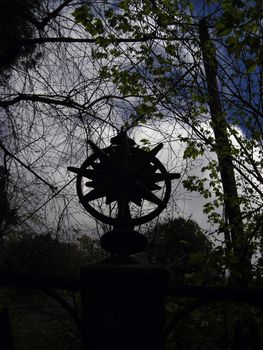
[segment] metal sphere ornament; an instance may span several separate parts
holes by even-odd
[[[111,146],[101,149],[89,140],[88,143],[92,148],[93,154],[86,159],[80,168],[70,167],[67,169],[77,174],[77,192],[80,202],[87,211],[97,219],[105,223],[113,226],[113,230],[103,235],[101,243],[104,248],[114,254],[119,254],[121,250],[128,254],[131,254],[144,248],[146,243],[144,236],[133,230],[134,226],[144,224],[160,214],[166,208],[171,192],[171,179],[177,179],[181,176],[176,173],[172,174],[168,173],[162,163],[156,158],[156,154],[160,151],[163,146],[161,143],[150,151],[139,148],[133,140],[127,137],[126,132],[120,132],[117,136],[111,139]],[[99,209],[104,206],[111,208],[106,214]],[[143,206],[147,208],[146,213],[141,212]],[[99,200],[101,205],[97,204]]]

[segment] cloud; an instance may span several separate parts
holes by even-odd
[[[200,178],[208,177],[208,171],[202,171],[202,168],[207,165],[209,161],[217,159],[215,152],[208,152],[194,160],[184,159],[184,152],[186,147],[185,143],[179,139],[179,135],[186,137],[190,131],[177,125],[176,121],[168,121],[166,122],[153,123],[150,125],[142,126],[133,131],[132,135],[139,145],[141,139],[145,139],[149,140],[150,148],[161,142],[165,145],[164,146],[157,156],[159,159],[166,167],[169,172],[176,172],[181,174],[180,180],[173,180],[173,184],[172,195],[170,199],[168,209],[164,213],[164,215],[175,216],[182,216],[186,218],[190,217],[198,223],[203,229],[211,230],[211,223],[209,223],[207,215],[203,213],[203,205],[209,200],[205,200],[199,193],[186,190],[183,185],[182,181],[186,179],[188,175],[194,175]],[[213,194],[209,201],[214,200],[215,196]],[[218,212],[222,212],[221,208]],[[216,230],[215,226],[212,230]]]

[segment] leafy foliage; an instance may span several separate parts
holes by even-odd
[[[8,308],[10,314],[15,346],[16,349],[35,349],[33,348],[45,349],[49,347],[53,349],[81,349],[81,338],[79,324],[81,316],[81,307],[79,294],[64,290],[60,291],[52,291],[47,288],[39,290],[35,289],[22,289],[4,288],[2,287],[0,291],[0,308]],[[64,243],[52,238],[51,235],[46,234],[33,237],[15,237],[7,239],[1,241],[0,250],[0,267],[1,272],[30,273],[37,273],[50,276],[62,277],[67,278],[79,276],[80,267],[92,262],[97,261],[103,256],[96,242],[88,238],[81,238],[80,244]]]
[[[28,64],[33,65],[37,62],[35,61],[42,55],[39,53],[34,55],[35,46],[34,44],[30,45],[23,45],[23,39],[27,39],[32,38],[37,27],[38,19],[40,24],[39,13],[40,1],[35,1],[27,0],[25,1],[15,0],[9,1],[2,1],[0,7],[0,18],[1,22],[0,37],[1,46],[0,57],[0,67],[1,71],[9,67],[22,57],[30,55]]]
[[[216,23],[217,35],[224,38],[227,45],[228,52],[234,55],[238,60],[244,51],[246,51],[246,55],[245,62],[248,74],[252,73],[255,70],[257,66],[262,66],[263,60],[263,56],[261,39],[262,29],[261,22],[262,18],[261,14],[262,4],[258,1],[240,1],[236,2],[227,0],[222,2],[222,14],[217,18]]]
[[[5,233],[8,228],[16,223],[17,221],[16,209],[12,208],[10,201],[8,197],[8,176],[9,178],[8,170],[3,167],[0,167],[0,191],[1,195],[0,202],[0,236],[2,237]]]
[[[165,222],[159,223],[150,230],[147,234],[149,241],[149,247],[147,251],[147,255],[150,262],[159,264],[168,268],[170,275],[171,281],[181,284],[209,284],[216,283],[219,277],[219,269],[217,272],[213,261],[213,249],[212,244],[198,225],[198,224],[190,219],[186,220],[182,218],[172,219]]]

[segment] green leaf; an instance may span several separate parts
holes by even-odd
[[[147,139],[144,138],[139,141],[140,142],[144,145],[149,145],[150,143],[151,142]]]
[[[227,38],[226,43],[230,45],[236,45],[238,42],[238,40],[236,36],[231,36]]]
[[[186,148],[183,155],[183,159],[192,158],[192,159],[196,159],[198,156],[203,154],[203,150],[199,149],[198,150],[198,145],[194,142],[189,142],[189,143]]]
[[[194,265],[198,265],[204,262],[205,262],[206,258],[206,254],[205,253],[201,251],[196,251],[198,252],[194,252],[189,255],[189,263]]]
[[[257,62],[253,59],[247,59],[245,62],[247,70],[247,71],[249,74],[253,72],[257,66]]]
[[[206,203],[203,207],[203,213],[206,214],[207,214],[213,211],[214,209],[214,207],[212,203],[210,202]]]
[[[229,26],[227,22],[226,24],[225,18],[222,18],[218,20],[215,26],[216,26],[217,34],[219,36],[224,36],[230,34],[232,30],[232,26]]]
[[[109,44],[110,46],[110,41],[106,38],[102,36],[98,36],[95,41],[96,43],[97,44],[102,47],[104,48],[108,46]]]
[[[171,44],[167,44],[165,48],[165,50],[168,54],[173,55],[177,54],[176,53],[176,46]]]
[[[91,15],[89,8],[87,5],[83,5],[76,9],[75,10],[72,14],[74,17],[77,23],[82,23],[88,19]]]

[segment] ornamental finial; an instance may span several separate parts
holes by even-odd
[[[126,132],[122,131],[111,139],[111,146],[102,149],[97,146],[90,140],[88,142],[93,152],[79,168],[69,167],[68,170],[77,174],[77,193],[81,203],[86,210],[97,219],[109,225],[113,226],[113,230],[104,234],[101,239],[101,243],[102,247],[113,255],[130,255],[135,253],[144,249],[147,243],[146,238],[138,232],[133,230],[135,226],[143,224],[151,220],[162,212],[166,208],[171,192],[171,179],[177,179],[181,176],[177,173],[168,173],[163,165],[156,157],[156,156],[163,146],[161,143],[149,151],[139,148],[133,140],[127,136]]]

